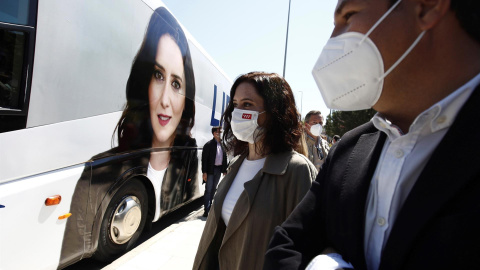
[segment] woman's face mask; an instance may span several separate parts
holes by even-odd
[[[231,125],[232,131],[234,135],[238,140],[247,142],[253,144],[257,141],[254,140],[260,136],[258,136],[260,129],[258,126],[257,120],[259,115],[266,111],[260,112],[248,110],[243,110],[235,108],[232,113]]]

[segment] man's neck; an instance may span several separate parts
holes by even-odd
[[[390,75],[385,78],[384,90],[381,97],[389,102],[378,102],[373,108],[384,115],[387,119],[400,128],[404,133],[408,133],[410,126],[418,115],[449,95],[461,87],[474,77],[480,73],[480,44],[464,33],[458,33],[451,30],[448,35],[440,38],[438,32],[430,36],[428,41],[415,53],[405,58],[405,65],[400,64]],[[442,44],[434,47],[430,44]]]
[[[305,133],[307,136],[308,137],[309,137],[314,140],[317,140],[318,136],[315,136],[309,132],[305,132]]]

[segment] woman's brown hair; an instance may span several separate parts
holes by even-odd
[[[230,93],[230,101],[222,117],[224,122],[224,126],[223,143],[228,151],[233,151],[233,156],[246,152],[248,148],[248,143],[237,140],[233,134],[230,123],[232,118],[232,113],[234,109],[233,100],[237,88],[240,84],[245,82],[250,83],[254,86],[257,92],[264,99],[264,106],[266,113],[266,119],[257,135],[258,138],[261,142],[261,147],[256,151],[264,155],[274,154],[294,149],[297,149],[302,132],[302,128],[300,120],[300,115],[297,111],[294,96],[290,87],[286,80],[275,73],[255,72],[250,72],[237,78],[232,87]]]

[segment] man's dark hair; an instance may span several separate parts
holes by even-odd
[[[480,0],[451,0],[450,9],[455,12],[456,16],[460,23],[463,29],[475,40],[480,43]]]
[[[306,116],[305,117],[305,122],[309,122],[310,117],[313,115],[318,115],[322,116],[321,112],[317,110],[313,110],[309,112],[308,112]]]
[[[338,135],[334,135],[333,137],[333,141],[334,139],[336,143],[337,142],[340,140],[340,136]]]
[[[214,128],[213,126],[211,130],[212,136],[214,132],[218,130],[219,132],[221,130],[221,126],[215,126]]]
[[[458,20],[462,28],[475,40],[480,43],[480,0],[451,0],[450,9],[455,13]],[[391,6],[398,0],[389,0]]]

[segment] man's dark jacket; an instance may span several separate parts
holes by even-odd
[[[433,153],[403,205],[394,224],[381,256],[379,270],[418,269],[480,269],[480,87],[477,87],[460,111],[450,128]],[[365,207],[370,183],[386,138],[385,134],[377,130],[372,123],[367,123],[344,135],[341,141],[334,145],[310,191],[282,226],[277,227],[266,255],[265,269],[304,269],[313,257],[319,254],[327,247],[332,247],[357,269],[366,269],[364,242]]]
[[[213,174],[214,172],[215,161],[216,155],[217,146],[217,142],[213,137],[213,139],[209,141],[204,145],[202,153],[202,173]],[[228,164],[227,163],[227,155],[222,145],[223,158],[222,159],[222,173],[226,173],[227,168]]]

